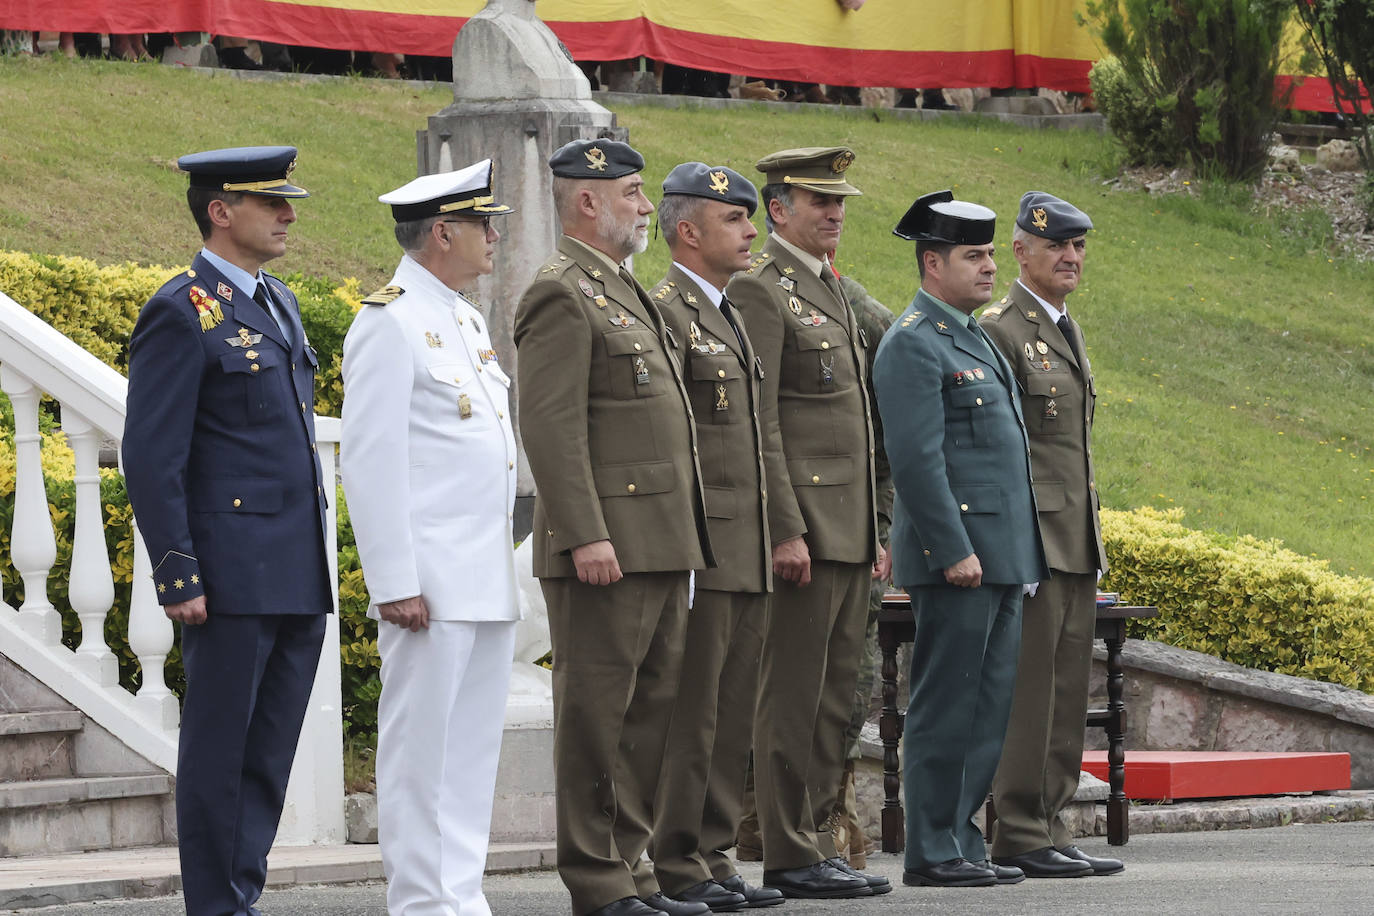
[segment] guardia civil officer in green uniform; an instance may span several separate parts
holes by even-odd
[[[1051,575],[1024,603],[1018,680],[1002,760],[993,787],[997,819],[993,829],[992,860],[1020,867],[1029,877],[1074,877],[1123,871],[1121,860],[1091,857],[1077,848],[1060,814],[1076,792],[1081,763],[1096,606],[1096,581],[1107,562],[1100,531],[1091,447],[1095,390],[1080,325],[1069,316],[1066,298],[1079,284],[1091,220],[1080,209],[1047,193],[1032,190],[1022,197],[1013,235],[1013,252],[1021,273],[1004,299],[984,312],[979,323],[1009,362],[1018,382],[1030,443],[1038,516]]]
[[[514,335],[518,356],[519,420],[537,492],[532,565],[546,599],[552,643],[558,869],[571,895],[574,915],[643,916],[709,913],[707,905],[664,898],[642,857],[652,833],[654,797],[679,678],[688,607],[689,572],[712,564],[692,410],[680,371],[683,345],[621,261],[645,248],[652,205],[643,193],[643,157],[625,143],[600,139],[572,141],[551,156],[554,200],[563,231],[557,250],[538,270],[516,309]]]
[[[846,755],[844,733],[850,716],[863,640],[870,578],[886,578],[887,559],[875,532],[874,442],[866,384],[865,339],[829,263],[843,231],[846,198],[862,193],[845,179],[855,154],[845,147],[790,149],[764,157],[755,165],[767,178],[762,193],[770,236],[749,271],[732,279],[725,294],[739,308],[763,367],[762,405],[769,529],[776,582],[765,632],[755,729],[755,785],[764,856],[764,884],[793,897],[865,897],[892,888],[884,877],[862,875],[837,855],[829,826]]]
[[[758,411],[762,370],[739,313],[722,292],[732,275],[750,265],[750,246],[757,233],[750,220],[759,200],[755,187],[733,169],[689,161],[673,169],[664,181],[658,219],[673,259],[667,273],[650,294],[679,340],[686,341],[684,375],[696,419],[708,528],[718,567],[697,573],[684,650],[683,671],[658,790],[651,858],[659,885],[671,898],[704,902],[714,909],[781,904],[784,896],[774,889],[748,886],[726,851],[735,844],[752,741],[754,705],[767,597],[772,585],[771,552],[764,499],[763,445]]]
[[[971,313],[993,297],[995,213],[984,207],[954,200],[948,190],[919,197],[893,232],[915,242],[922,289],[880,344],[873,373],[896,492],[892,533],[894,582],[909,592],[915,620],[910,696],[903,737],[906,844],[904,884],[970,887],[1024,880],[1021,870],[992,865],[973,817],[987,795],[999,758],[1011,703],[1019,643],[1023,585],[1040,581],[1047,575],[1031,489],[1029,452],[1012,370],[979,329]]]

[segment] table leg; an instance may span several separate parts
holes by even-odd
[[[883,852],[901,852],[904,848],[904,813],[900,799],[901,770],[899,744],[903,729],[904,714],[897,708],[898,671],[897,658],[899,641],[894,627],[880,622],[878,626],[878,639],[881,655],[881,673],[882,707],[879,720],[880,736],[884,750],[883,766],[884,802],[881,815],[881,848]]]
[[[1107,805],[1107,832],[1109,845],[1125,845],[1129,840],[1128,803],[1124,791],[1125,767],[1124,741],[1127,724],[1127,714],[1123,698],[1124,676],[1122,654],[1125,638],[1125,620],[1117,620],[1105,640],[1107,652],[1106,667],[1107,672],[1108,722],[1106,729],[1108,741],[1108,768],[1110,795]]]

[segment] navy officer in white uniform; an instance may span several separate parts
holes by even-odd
[[[317,359],[302,328],[296,300],[286,285],[260,268],[285,252],[288,230],[296,218],[292,201],[309,195],[289,180],[298,152],[288,145],[215,150],[183,156],[177,165],[191,176],[186,198],[205,245],[189,267],[162,286],[142,308],[130,341],[129,379],[122,459],[129,497],[153,567],[156,595],[168,617],[178,622],[187,683],[179,738],[176,807],[184,900],[188,916],[254,916],[266,875],[266,858],[276,833],[288,779],[333,601],[324,533],[326,495],[315,443],[312,387]]]
[[[345,390],[341,455],[343,482],[374,618],[379,616],[379,648],[382,660],[377,773],[380,842],[391,916],[490,916],[482,884],[518,612],[511,517],[516,487],[516,450],[508,401],[509,377],[496,360],[486,316],[461,292],[493,269],[493,252],[500,235],[491,218],[513,211],[494,200],[490,159],[457,171],[423,176],[379,198],[392,207],[396,238],[405,252],[389,285],[366,298],[344,342],[343,371]]]

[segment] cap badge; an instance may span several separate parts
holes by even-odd
[[[1048,226],[1047,213],[1044,208],[1036,208],[1031,211],[1032,219],[1032,223],[1035,228],[1042,230],[1046,230]]]
[[[580,290],[589,298],[594,297],[595,293],[593,288],[589,282],[584,278],[579,277],[577,282]]]
[[[294,170],[296,166],[297,160],[293,158],[290,163],[286,166],[285,173],[285,177],[289,178],[291,174]]]
[[[854,160],[854,154],[849,151],[844,151],[839,154],[832,160],[831,169],[834,172],[841,173],[847,170],[852,164]]]
[[[598,147],[593,147],[583,153],[588,161],[588,169],[591,170],[601,172],[606,170],[608,164],[606,154]]]
[[[723,171],[711,172],[709,176],[711,180],[710,186],[710,190],[722,195],[726,194],[729,189],[729,183],[727,174]]]
[[[230,286],[223,282],[219,282],[217,285],[216,294],[226,301],[232,301],[233,290]]]

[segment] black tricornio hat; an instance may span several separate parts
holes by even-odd
[[[943,190],[918,197],[893,231],[894,235],[908,240],[946,243],[960,245],[982,245],[991,243],[994,239],[996,214],[989,208],[968,202],[954,200],[951,190]]]
[[[757,191],[753,184],[736,171],[723,166],[709,166],[701,162],[687,162],[675,167],[664,180],[662,186],[664,195],[676,194],[693,196],[745,207],[750,218],[754,214],[758,201]]]
[[[606,139],[572,141],[559,148],[550,158],[548,163],[555,176],[567,178],[598,179],[614,179],[639,172],[644,168],[644,158],[627,143]]]

